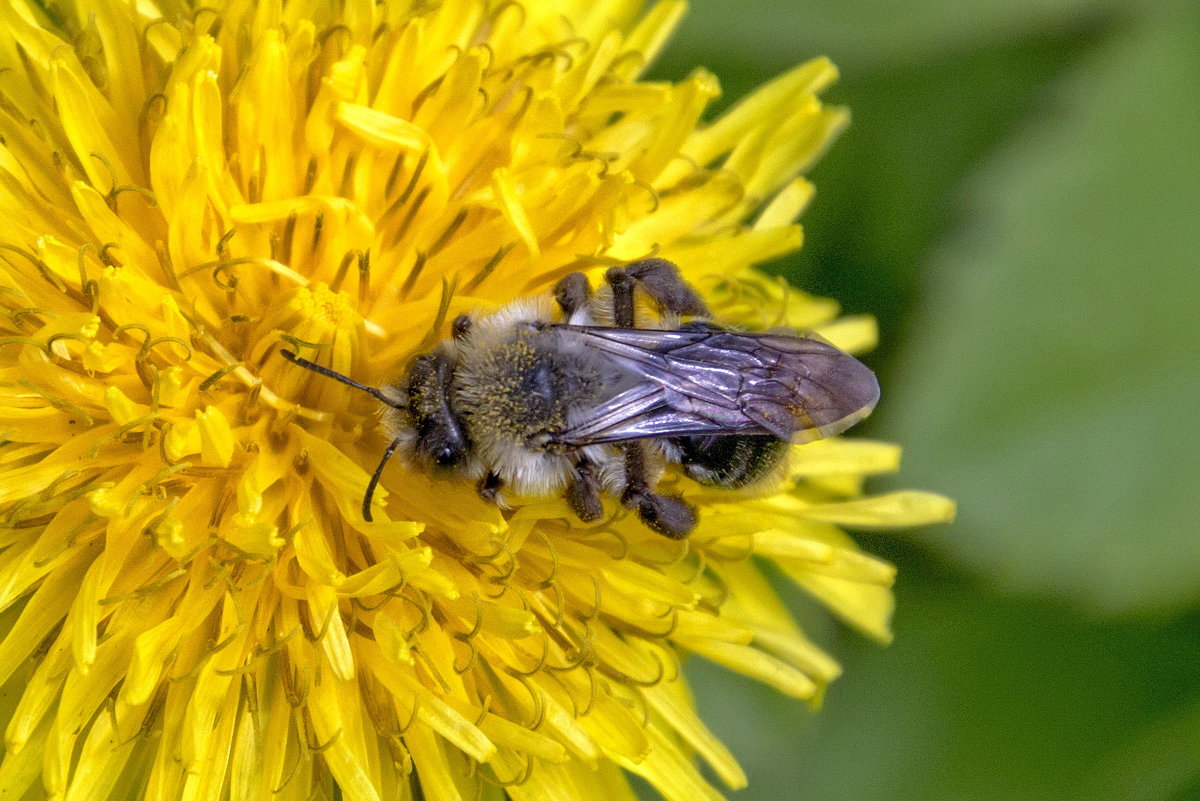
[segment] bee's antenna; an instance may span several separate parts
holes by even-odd
[[[387,396],[378,389],[361,384],[342,374],[303,358],[288,350],[282,348],[279,353],[287,359],[297,365],[363,391],[390,407],[400,409],[406,408]]]
[[[362,510],[362,515],[365,521],[374,522],[370,510],[372,497],[380,479],[385,466],[401,443],[401,438],[396,438],[389,444],[368,483],[363,499]]]

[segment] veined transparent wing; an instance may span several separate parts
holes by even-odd
[[[875,376],[862,362],[819,339],[772,333],[747,333],[718,330],[657,330],[578,326],[554,326],[559,333],[597,351],[638,378],[634,385],[597,407],[587,420],[580,420],[554,437],[560,443],[577,446],[650,437],[737,434],[769,434],[800,443],[838,434],[868,415],[879,398],[879,387]]]

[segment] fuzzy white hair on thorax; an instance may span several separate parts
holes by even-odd
[[[493,311],[471,316],[471,326],[464,339],[464,346],[469,348],[479,342],[508,338],[513,331],[528,325],[544,325],[552,323],[555,308],[553,299],[546,295],[538,295],[513,301]]]

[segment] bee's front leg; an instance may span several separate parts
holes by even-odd
[[[461,340],[465,338],[473,325],[473,321],[468,314],[461,314],[452,321],[452,335],[455,340]]]
[[[478,483],[476,489],[480,497],[496,505],[503,506],[500,496],[500,491],[503,486],[503,480],[496,474],[489,471]]]

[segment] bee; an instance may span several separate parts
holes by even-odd
[[[280,353],[291,362],[366,392],[382,403],[382,422],[390,441],[364,492],[362,515],[370,522],[372,497],[387,462],[399,451],[413,466],[474,481],[481,496],[503,506],[506,491],[520,497],[563,496],[581,522],[595,522],[603,516],[603,496],[615,497],[653,531],[678,540],[696,527],[697,510],[678,496],[654,490],[665,468],[676,464],[688,478],[710,487],[739,488],[763,479],[780,465],[789,444],[839,434],[870,413],[880,394],[875,375],[858,360],[822,340],[785,333],[747,333],[728,330],[710,321],[707,307],[669,260],[648,259],[608,269],[604,284],[594,292],[583,273],[568,274],[546,295],[519,300],[488,314],[459,316],[452,324],[452,336],[412,359],[399,381],[375,389],[285,350]],[[635,318],[649,304],[657,308],[658,328],[641,328]]]

